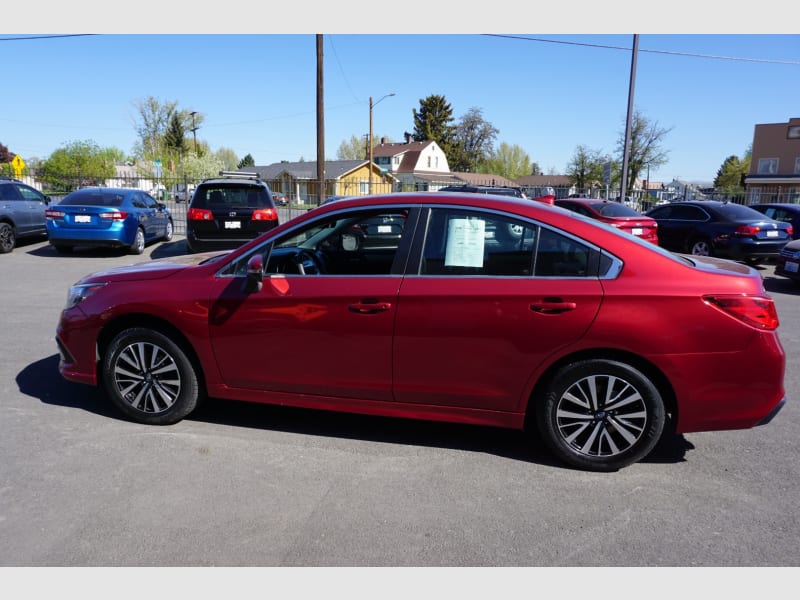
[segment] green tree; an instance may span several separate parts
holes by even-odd
[[[412,136],[415,141],[435,141],[443,151],[448,159],[448,163],[453,159],[458,160],[457,150],[454,149],[454,140],[455,130],[452,107],[443,95],[432,95],[420,100],[420,106],[419,111],[413,108],[414,132]]]
[[[727,194],[736,193],[744,191],[744,180],[749,170],[749,157],[743,160],[734,155],[727,157],[717,172],[716,176],[713,183],[715,190],[723,192]]]
[[[522,148],[517,145],[510,145],[506,142],[502,142],[497,149],[492,151],[488,157],[480,163],[480,172],[495,174],[511,179],[515,179],[531,173],[532,170],[530,158]]]
[[[668,152],[661,147],[665,137],[672,130],[659,127],[657,122],[648,120],[640,111],[636,110],[632,117],[631,126],[627,177],[625,195],[631,195],[637,178],[647,169],[656,169],[666,163],[668,159]],[[618,148],[621,158],[624,150],[625,133],[624,129],[618,141]]]
[[[204,116],[200,113],[183,109],[179,109],[177,101],[162,101],[155,97],[151,96],[133,102],[138,114],[134,124],[138,139],[134,147],[134,154],[139,158],[145,161],[161,160],[163,164],[185,150],[185,132],[192,131],[195,138],[196,131],[204,121]],[[178,145],[177,127],[183,130],[184,145]],[[177,129],[171,134],[172,142],[167,144],[168,131],[173,128]]]
[[[173,112],[170,119],[168,127],[164,135],[164,144],[166,151],[174,154],[180,158],[187,149],[185,137],[185,131],[178,112]]]
[[[66,190],[87,185],[99,185],[116,174],[115,164],[124,160],[124,155],[122,151],[114,148],[101,148],[92,140],[85,141],[73,141],[54,151],[40,166],[39,177],[56,188]]]
[[[603,181],[604,166],[608,159],[599,151],[590,149],[583,145],[579,145],[576,149],[574,154],[567,166],[566,175],[571,178],[575,185],[580,190],[585,191],[589,189],[593,186]]]
[[[249,152],[237,165],[237,169],[243,169],[247,167],[251,167],[255,166],[255,160]]]
[[[499,130],[483,118],[481,109],[474,107],[464,114],[454,128],[451,155],[447,157],[449,166],[452,171],[474,172],[478,171],[479,165],[489,160],[494,150],[494,144]]]
[[[229,148],[221,147],[213,154],[222,162],[224,170],[235,170],[239,162],[239,159],[233,150]]]
[[[198,181],[204,178],[212,177],[218,175],[219,171],[224,170],[224,164],[220,158],[212,154],[208,154],[200,156],[196,156],[189,154],[181,161],[179,172],[182,180],[184,178],[190,181]]]
[[[337,160],[363,160],[367,158],[368,154],[367,142],[366,139],[359,139],[356,135],[352,135],[350,140],[343,140],[337,150],[336,156]]]

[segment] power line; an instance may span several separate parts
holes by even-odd
[[[796,66],[800,65],[800,61],[792,61],[738,57],[711,55],[672,51],[656,50],[649,50],[639,48],[637,52],[670,55],[732,61],[792,65]],[[541,38],[514,35],[492,34],[483,34],[492,37],[497,37],[515,39],[525,41],[530,41],[597,48],[619,50],[629,52],[633,49],[629,47],[597,44]]]
[[[100,35],[98,34],[56,34],[52,35],[39,35],[35,36],[13,37],[0,37],[0,41],[20,41],[31,40],[48,39],[59,38],[76,37],[89,36]]]

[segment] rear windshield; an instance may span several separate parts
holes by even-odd
[[[71,205],[121,207],[125,195],[117,192],[94,190],[79,190],[64,197],[58,204],[66,206]]]
[[[192,202],[192,207],[209,209],[220,208],[271,208],[270,200],[265,188],[260,186],[228,184],[215,185],[200,185],[195,192]]]
[[[736,220],[740,219],[745,220],[761,220],[765,219],[763,214],[747,206],[741,205],[734,203],[725,203],[718,207],[719,212],[730,220]]]
[[[642,216],[636,210],[623,204],[615,202],[610,203],[604,203],[594,204],[593,207],[601,214],[608,217],[637,217]]]

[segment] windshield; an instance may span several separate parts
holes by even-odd
[[[614,202],[609,203],[595,204],[591,206],[602,215],[608,217],[640,217],[641,215],[634,209],[623,204]]]
[[[62,206],[73,206],[77,205],[86,206],[96,206],[117,207],[121,206],[125,196],[121,193],[104,190],[80,190],[67,195],[58,204]]]
[[[222,183],[218,185],[211,184],[198,186],[192,201],[192,208],[210,209],[221,208],[225,210],[239,208],[265,208],[270,207],[270,202],[265,188],[261,186],[247,185],[239,185],[228,183]]]

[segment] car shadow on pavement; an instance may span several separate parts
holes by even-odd
[[[54,355],[32,363],[19,372],[16,378],[16,382],[21,393],[39,399],[42,403],[64,407],[81,409],[101,416],[120,419],[120,415],[111,404],[104,397],[102,391],[91,386],[82,385],[68,381],[59,374],[58,367],[59,355]]]
[[[209,399],[186,420],[235,427],[244,427],[328,438],[352,439],[373,442],[428,447],[436,447],[491,454],[515,460],[572,470],[555,459],[535,432],[528,434],[520,431],[482,426],[333,412],[219,399]],[[47,404],[83,410],[100,416],[123,421],[127,420],[106,397],[102,389],[78,384],[63,379],[58,372],[58,355],[53,355],[26,366],[15,378],[20,391]],[[685,461],[686,450],[695,448],[681,436],[670,433],[665,434],[643,463],[676,463]]]
[[[188,246],[185,239],[181,239],[168,242],[163,242],[154,248],[150,254],[151,259],[157,259],[189,254]]]

